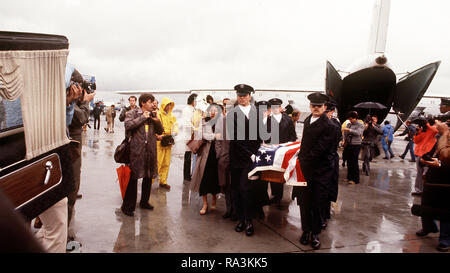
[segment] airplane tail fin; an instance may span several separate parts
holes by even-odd
[[[375,4],[373,10],[372,24],[371,29],[369,43],[369,54],[384,54],[386,45],[388,25],[389,23],[390,0],[375,0]]]
[[[398,113],[400,112],[400,117],[404,120],[409,117],[409,116],[420,101],[426,91],[431,83],[439,67],[441,62],[437,61],[438,62],[431,63],[416,70],[399,79],[395,90],[393,102],[393,110]],[[395,129],[396,130],[401,126],[402,122],[397,122]]]

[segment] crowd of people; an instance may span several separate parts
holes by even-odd
[[[174,137],[181,132],[186,142],[183,169],[184,180],[190,182],[190,190],[202,197],[200,216],[216,210],[217,194],[225,194],[226,210],[223,216],[237,222],[234,230],[250,236],[256,232],[252,222],[256,218],[264,218],[263,206],[275,204],[281,209],[280,202],[283,196],[283,183],[265,181],[261,176],[255,180],[248,177],[260,146],[298,141],[295,125],[300,115],[299,110],[283,108],[279,98],[256,102],[252,99],[253,87],[244,84],[235,86],[236,99],[225,98],[217,104],[211,96],[207,96],[207,108],[203,111],[197,105],[197,94],[191,94],[187,99],[187,105],[183,110],[180,125],[172,113],[175,103],[168,98],[163,98],[159,110],[157,100],[149,93],[139,96],[139,106],[135,105],[137,97],[129,97],[130,107],[123,109],[119,119],[125,123],[126,135],[130,136],[131,177],[121,208],[125,215],[134,216],[137,196],[137,179],[143,178],[140,204],[141,209],[154,209],[149,200],[152,184],[158,176],[160,188],[170,190],[167,180]],[[331,203],[336,202],[338,194],[339,160],[338,147],[343,146],[343,164],[347,163],[347,183],[360,184],[359,161],[361,151],[362,169],[366,175],[370,175],[370,162],[380,154],[380,144],[386,156],[382,159],[389,160],[395,156],[391,148],[394,137],[394,129],[387,120],[380,126],[377,115],[369,115],[362,121],[356,111],[349,112],[346,121],[341,124],[336,118],[336,103],[329,97],[320,93],[309,94],[311,115],[305,119],[301,142],[302,147],[298,155],[302,172],[307,182],[307,186],[293,188],[292,197],[300,207],[302,233],[299,242],[319,250],[321,244],[319,235],[331,217]],[[408,144],[400,158],[404,158],[409,150],[417,165],[416,191],[423,191],[422,175],[428,167],[423,161],[424,154],[435,154],[437,129],[428,123],[414,122],[419,123],[417,129],[409,119],[402,134],[396,136],[407,135]],[[436,232],[437,227],[431,226],[429,218],[425,218],[427,222],[417,236],[423,236],[431,232]],[[441,220],[441,235],[445,237],[446,227],[445,222]],[[192,149],[196,139],[197,149]]]
[[[159,187],[167,190],[171,188],[167,180],[170,167],[171,152],[177,135],[182,134],[186,144],[184,156],[183,173],[184,180],[190,183],[190,190],[202,196],[201,216],[216,209],[218,193],[225,194],[226,208],[223,217],[236,222],[235,231],[251,236],[256,232],[252,221],[256,218],[264,218],[264,206],[275,204],[280,210],[285,184],[247,176],[256,160],[256,155],[261,145],[276,145],[290,142],[301,141],[301,148],[298,154],[298,160],[307,185],[293,187],[291,198],[299,204],[302,233],[299,239],[300,243],[318,250],[321,245],[319,235],[331,217],[331,203],[336,201],[338,196],[339,160],[338,147],[343,146],[342,166],[347,165],[347,184],[360,184],[359,161],[361,152],[362,170],[366,175],[370,175],[370,162],[380,154],[379,144],[385,153],[384,160],[389,160],[395,156],[391,148],[394,137],[394,129],[387,121],[381,126],[376,115],[369,115],[362,121],[356,111],[348,112],[346,121],[341,124],[336,118],[336,101],[320,92],[309,94],[311,114],[304,121],[302,138],[298,140],[295,123],[299,121],[300,113],[298,109],[283,108],[279,98],[255,102],[252,97],[253,87],[243,84],[234,86],[236,99],[225,98],[218,103],[209,95],[206,108],[203,112],[197,105],[197,94],[190,94],[179,124],[172,112],[176,103],[168,98],[163,98],[160,107],[153,94],[145,93],[138,97],[132,96],[128,99],[130,105],[121,111],[119,121],[124,122],[125,134],[129,141],[129,149],[131,175],[120,210],[126,215],[132,217],[136,208],[138,179],[142,179],[142,187],[139,205],[141,209],[153,210],[150,200],[152,184],[158,178]],[[413,207],[413,213],[422,218],[422,228],[416,236],[425,236],[430,233],[439,231],[435,220],[440,220],[440,233],[438,251],[448,251],[450,244],[450,208],[444,199],[448,197],[449,153],[450,141],[448,127],[445,123],[421,117],[416,120],[406,120],[404,132],[395,136],[406,136],[407,144],[400,158],[404,159],[408,151],[417,169],[414,195],[423,196],[421,205]],[[35,228],[39,229],[35,236],[46,252],[66,252],[67,241],[73,241],[74,237],[68,233],[76,200],[81,197],[78,193],[80,184],[82,127],[89,122],[89,104],[96,94],[85,92],[79,83],[83,81],[78,71],[71,69],[71,82],[67,86],[67,133],[72,142],[74,154],[73,167],[75,188],[72,193],[40,215],[35,221]],[[113,132],[115,111],[112,105],[106,112],[108,124],[106,131]],[[101,105],[96,104],[94,108],[94,131],[99,129]],[[450,101],[442,98],[441,113],[450,112]],[[196,142],[197,149],[191,148]]]

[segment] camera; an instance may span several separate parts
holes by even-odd
[[[83,81],[83,84],[82,82],[81,86],[83,89],[88,94],[93,93],[96,89],[96,83],[94,82]]]
[[[150,117],[155,118],[156,118],[157,114],[157,113],[153,111],[151,112],[150,113]]]
[[[438,120],[442,122],[448,122],[446,121],[450,120],[450,110],[449,112],[442,114],[434,116],[433,117],[434,120]]]
[[[93,93],[96,89],[96,81],[95,76],[85,75],[83,75],[83,81],[81,85],[84,90],[86,90],[87,95],[88,94]]]

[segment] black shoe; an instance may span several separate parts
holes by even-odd
[[[153,210],[154,208],[151,204],[145,203],[140,203],[140,207],[143,209]]]
[[[416,234],[417,236],[422,237],[423,237],[429,234],[430,233],[437,233],[438,231],[439,230],[430,231],[426,231],[422,229],[416,232]]]
[[[439,251],[444,252],[448,252],[448,251],[450,248],[450,246],[445,245],[441,243],[440,242],[436,249]]]
[[[134,213],[132,211],[124,210],[122,207],[121,209],[122,211],[125,215],[130,216],[134,216]]]
[[[412,192],[411,195],[420,196],[422,195],[422,192]]]
[[[252,222],[248,222],[245,229],[245,234],[248,236],[252,236],[254,233],[254,228]]]
[[[319,235],[317,234],[312,234],[311,237],[311,244],[312,248],[316,250],[319,249],[321,244],[319,239]]]
[[[383,159],[390,159],[387,157],[383,157]]]
[[[222,217],[225,219],[228,218],[231,218],[232,214],[232,212],[231,211],[227,211],[225,214],[224,213]]]
[[[304,231],[300,238],[300,243],[304,245],[308,245],[310,241],[311,233],[312,232],[306,232]]]
[[[235,228],[236,233],[237,232],[241,232],[244,231],[246,227],[245,222],[241,221],[240,221]]]
[[[323,221],[321,227],[321,229],[326,229],[327,225],[327,222],[325,221]]]
[[[414,162],[415,164],[416,160],[411,160],[413,159],[409,160],[409,162]]]
[[[404,159],[405,157],[406,156],[403,155],[399,156],[401,159]]]

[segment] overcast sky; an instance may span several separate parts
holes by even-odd
[[[236,0],[202,0],[120,1],[50,0],[38,1],[12,0],[2,2],[0,13],[0,29],[6,31],[37,32],[64,35],[69,39],[70,47],[69,62],[73,63],[81,73],[96,75],[98,90],[174,89],[179,90],[221,88],[230,88],[239,83],[247,83],[259,89],[298,89],[313,88],[324,90],[325,66],[327,59],[338,69],[345,70],[352,62],[368,53],[369,33],[374,0],[294,0],[290,1]],[[450,95],[450,37],[447,32],[450,25],[450,0],[392,0],[386,50],[386,54],[396,73],[414,70],[431,62],[442,60],[441,65],[426,94]]]

